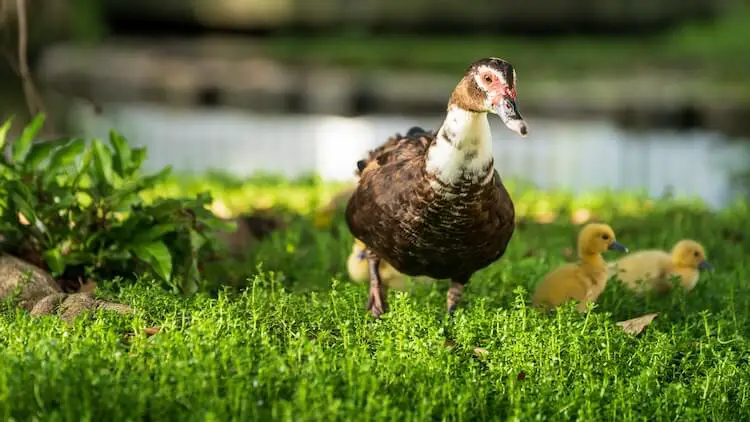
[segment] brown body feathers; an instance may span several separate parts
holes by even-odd
[[[370,152],[369,159],[360,161],[360,182],[347,207],[346,216],[347,222],[354,237],[363,240],[371,251],[384,259],[401,272],[413,276],[427,276],[432,278],[460,280],[465,283],[473,273],[495,261],[503,255],[514,231],[514,205],[497,172],[493,170],[493,181],[483,186],[468,184],[452,189],[447,187],[451,195],[441,197],[430,185],[431,175],[425,171],[425,158],[427,150],[435,135],[423,133],[417,136],[397,136],[389,138],[385,144]]]

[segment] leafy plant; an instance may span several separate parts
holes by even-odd
[[[6,148],[6,136],[11,124],[9,119],[0,129],[0,150],[10,149],[0,160],[0,230],[4,237],[2,249],[45,268],[54,276],[67,283],[76,282],[83,278],[109,279],[117,275],[128,277],[140,272],[150,272],[176,290],[189,293],[203,288],[202,262],[213,253],[213,232],[228,228],[227,224],[213,215],[206,207],[212,200],[208,193],[200,193],[194,198],[156,198],[147,204],[139,193],[152,187],[169,177],[172,168],[167,167],[154,174],[142,175],[141,167],[146,155],[145,148],[131,148],[125,138],[114,130],[109,132],[109,145],[97,139],[89,141],[78,138],[39,142],[33,140],[44,122],[44,114],[39,114],[27,125],[18,139]]]

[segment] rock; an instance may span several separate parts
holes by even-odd
[[[132,308],[127,305],[107,302],[94,298],[92,293],[76,293],[72,294],[58,293],[46,296],[36,303],[29,313],[33,316],[57,315],[65,321],[70,323],[79,315],[83,312],[88,310],[95,311],[101,309],[113,311],[121,313],[132,313]]]
[[[132,309],[126,305],[107,302],[94,298],[91,293],[76,293],[67,295],[58,306],[55,313],[61,317],[65,322],[71,322],[79,315],[85,311],[107,310],[125,314],[126,313],[132,313]]]
[[[19,295],[19,305],[25,309],[31,310],[35,303],[46,296],[58,294],[63,292],[52,277],[43,270],[36,266],[15,257],[8,255],[2,255],[0,258],[0,298],[5,298],[17,291]]]
[[[56,293],[47,296],[38,301],[32,308],[30,311],[30,315],[35,316],[40,316],[47,315],[55,313],[58,306],[64,301],[68,294],[62,293]]]
[[[133,309],[126,305],[108,302],[95,298],[91,292],[69,294],[63,293],[55,280],[41,268],[10,255],[1,255],[0,260],[0,300],[14,294],[18,294],[19,306],[30,311],[31,316],[58,315],[66,322],[72,322],[82,311],[103,309],[123,313],[131,313]]]

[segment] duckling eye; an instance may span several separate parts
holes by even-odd
[[[487,74],[484,76],[484,80],[488,83],[492,83],[493,81],[493,77],[491,75]]]
[[[604,240],[609,240],[609,235],[607,234],[602,234],[601,237]]]
[[[695,251],[693,255],[696,257],[699,257],[700,255],[701,254],[697,251]]]

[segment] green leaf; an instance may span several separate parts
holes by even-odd
[[[7,188],[8,192],[16,192],[20,194],[28,200],[32,199],[32,193],[28,184],[24,183],[17,179],[7,180]]]
[[[145,230],[138,233],[134,238],[133,243],[138,244],[154,241],[168,233],[172,232],[178,229],[178,224],[174,223],[167,223],[153,226]]]
[[[141,166],[147,155],[146,149],[142,147],[140,148],[135,148],[131,150],[131,165],[129,171],[131,174],[140,169]]]
[[[24,170],[27,172],[33,172],[41,162],[46,159],[59,144],[55,141],[47,141],[33,144],[26,158],[24,165]]]
[[[85,145],[85,141],[81,139],[73,139],[61,146],[53,153],[46,171],[47,172],[53,175],[57,174],[61,168],[71,165],[80,154],[84,151]]]
[[[13,117],[13,115],[6,120],[2,126],[0,126],[0,152],[1,154],[5,145],[7,134],[11,126]]]
[[[76,265],[89,264],[96,261],[96,257],[94,254],[87,252],[72,252],[65,257],[65,261],[67,265]]]
[[[190,240],[191,246],[194,251],[198,251],[206,242],[207,238],[195,230],[191,228],[190,233]]]
[[[214,231],[222,231],[235,232],[238,226],[236,220],[224,220],[212,215],[208,217],[200,219],[200,222],[206,227]]]
[[[71,184],[72,187],[77,187],[82,179],[83,175],[87,172],[89,166],[93,158],[93,147],[88,149],[87,149],[84,155],[81,166],[78,170],[76,175]]]
[[[146,176],[140,179],[139,184],[139,190],[143,190],[152,188],[159,183],[167,180],[171,174],[172,170],[172,166],[167,166],[158,172],[154,174]]]
[[[35,225],[37,217],[32,206],[17,192],[14,192],[10,194],[9,200],[13,207],[16,212],[21,212],[24,216],[28,220],[30,224]]]
[[[140,185],[140,181],[135,182],[133,181],[126,182],[116,190],[110,195],[103,199],[109,209],[116,210],[126,210],[136,203],[140,202],[142,200],[138,193],[141,189]]]
[[[36,115],[32,121],[25,127],[19,139],[18,138],[12,147],[12,155],[14,163],[18,163],[24,160],[30,149],[34,138],[44,123],[45,115],[42,113]]]
[[[132,255],[130,251],[126,250],[120,250],[112,248],[111,247],[112,250],[106,252],[106,254],[107,258],[113,260],[124,261],[130,259]]]
[[[66,266],[65,260],[58,248],[54,248],[44,252],[43,256],[53,276],[57,276],[61,275],[64,271]]]
[[[139,203],[143,200],[137,193],[126,191],[121,193],[118,190],[115,194],[105,198],[105,203],[108,210],[116,212],[126,212],[131,210],[134,205]]]
[[[132,249],[138,258],[147,263],[155,270],[158,275],[166,281],[169,282],[171,278],[172,266],[172,258],[168,249],[164,243],[156,241],[141,245],[137,245]]]
[[[112,166],[112,158],[111,153],[107,147],[99,140],[93,140],[92,145],[94,156],[94,163],[97,171],[100,178],[107,182],[110,186],[114,186],[114,178]]]
[[[111,144],[114,150],[114,156],[113,154],[114,161],[113,166],[115,171],[123,178],[130,174],[131,166],[131,151],[125,138],[120,134],[113,130],[110,130],[109,136]]]

